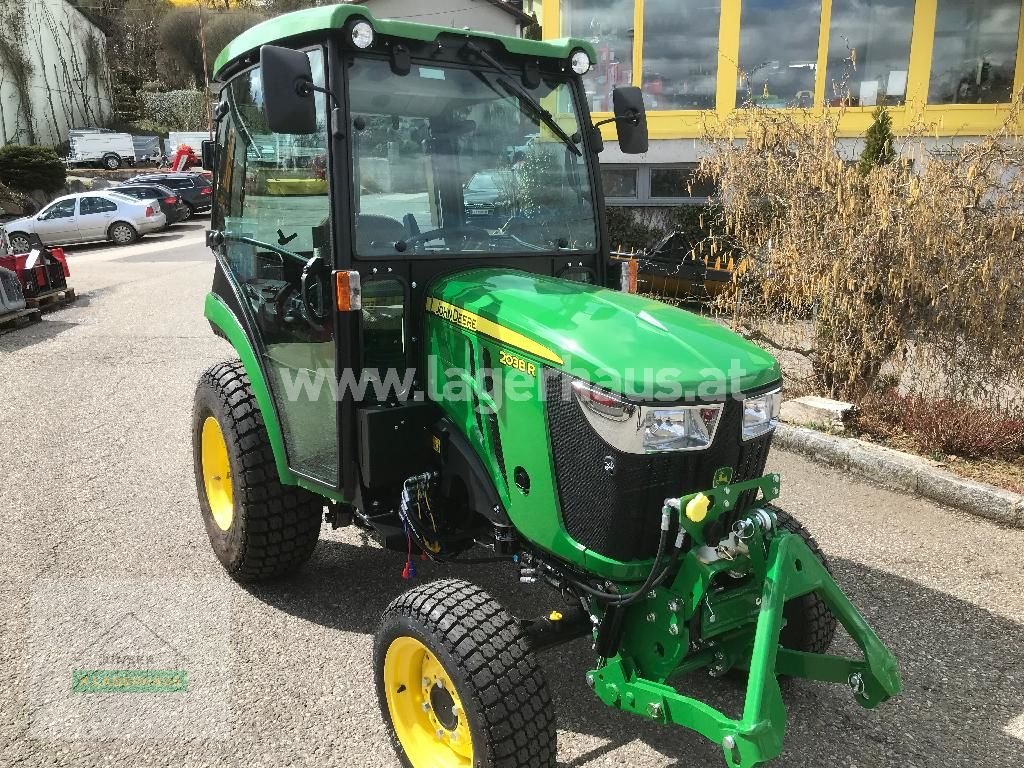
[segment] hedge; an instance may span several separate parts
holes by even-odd
[[[54,149],[35,146],[28,146],[9,144],[0,148],[0,183],[17,190],[25,191],[42,190],[48,192],[54,192],[63,188],[66,182],[66,166]]]

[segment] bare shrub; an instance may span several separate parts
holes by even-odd
[[[911,437],[920,451],[928,455],[939,454],[970,459],[996,457],[1018,462],[1024,455],[1024,418],[1006,416],[968,402],[929,398],[921,395],[902,395],[893,390],[871,395],[865,401],[855,427],[878,437],[888,438],[906,435]]]
[[[974,399],[981,382],[1020,382],[1024,369],[1024,154],[1007,127],[980,141],[927,152],[920,133],[902,142],[901,161],[872,168],[864,175],[841,155],[837,132],[840,111],[830,110],[822,117],[752,107],[736,111],[720,135],[707,137],[712,149],[700,172],[719,186],[723,213],[720,224],[746,258],[738,284],[739,302],[734,295],[721,304],[754,333],[810,321],[815,375],[823,391],[857,400],[878,389],[880,377],[900,379],[911,351],[929,362],[916,376],[928,381],[931,397],[959,402]],[[1017,125],[1019,105],[1006,123]],[[743,142],[730,139],[736,134],[750,137]]]

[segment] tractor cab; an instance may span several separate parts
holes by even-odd
[[[374,19],[362,8],[335,7],[299,13],[242,35],[217,60],[217,78],[224,83],[216,112],[218,141],[205,149],[218,187],[209,240],[219,254],[214,299],[238,319],[263,374],[280,422],[288,473],[337,499],[352,500],[370,489],[408,477],[422,456],[407,463],[375,438],[387,426],[386,443],[405,452],[431,417],[432,403],[424,395],[428,370],[425,321],[432,287],[440,278],[476,267],[544,276],[579,285],[602,286],[609,280],[598,162],[601,134],[592,124],[579,75],[587,71],[594,54],[586,41],[536,42]],[[646,119],[637,88],[616,90],[619,141],[627,152],[646,150]]]
[[[781,371],[773,356],[714,322],[652,299],[610,289],[609,251],[598,166],[602,123],[613,124],[623,153],[647,151],[646,117],[639,88],[615,88],[612,116],[593,124],[582,79],[596,54],[586,40],[535,41],[375,18],[360,4],[311,8],[264,22],[238,36],[217,59],[216,141],[203,146],[204,166],[213,168],[216,189],[208,241],[216,267],[204,311],[214,330],[231,344],[238,359],[208,368],[197,385],[192,426],[194,465],[203,522],[218,559],[235,579],[252,582],[286,576],[312,556],[324,518],[335,527],[355,525],[404,558],[403,578],[414,579],[416,560],[516,564],[518,585],[552,586],[553,605],[538,618],[513,618],[491,595],[463,581],[430,581],[397,597],[385,611],[373,650],[377,694],[392,743],[406,766],[554,766],[556,751],[552,702],[534,652],[580,636],[591,636],[598,661],[586,680],[608,706],[694,729],[721,745],[728,766],[750,768],[780,754],[785,719],[778,674],[849,683],[858,703],[872,708],[901,689],[896,662],[834,583],[813,537],[773,502],[782,479],[764,471],[781,404]],[[743,716],[731,718],[667,685],[668,679],[704,670],[717,677],[734,667],[750,671]],[[825,655],[839,621],[864,653],[861,661]]]

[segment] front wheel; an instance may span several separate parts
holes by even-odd
[[[12,253],[17,254],[21,254],[28,253],[31,249],[31,244],[28,237],[21,233],[14,233],[9,236],[9,243]]]
[[[385,611],[375,639],[374,667],[378,700],[394,747],[405,768],[547,768],[555,765],[556,737],[553,705],[543,674],[517,621],[484,590],[461,580],[444,580],[418,586],[395,599]]]
[[[196,391],[192,424],[192,437],[195,475],[203,522],[212,546],[219,560],[232,577],[242,582],[257,582],[283,576],[299,568],[311,555],[317,542],[322,521],[323,503],[320,498],[302,489],[280,483],[269,437],[242,363],[234,361],[213,366],[202,375]]]
[[[784,605],[783,614],[787,622],[780,635],[780,644],[789,649],[819,654],[825,653],[832,643],[837,627],[837,620],[831,610],[825,602],[816,592],[790,600]],[[767,505],[775,515],[780,528],[801,537],[811,551],[831,575],[831,569],[827,559],[814,538],[798,520],[781,508],[774,505]]]
[[[120,168],[122,164],[122,160],[119,155],[109,154],[103,157],[102,163],[105,168],[109,170],[116,170]]]

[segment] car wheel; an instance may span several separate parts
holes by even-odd
[[[117,222],[110,227],[109,234],[109,239],[113,241],[116,245],[128,245],[135,242],[139,237],[137,232],[134,227],[124,222]]]
[[[180,220],[183,221],[188,221],[195,215],[195,211],[191,205],[186,204]]]
[[[28,253],[31,249],[31,245],[27,236],[22,233],[12,233],[8,239],[12,253],[17,254]]]
[[[104,167],[109,170],[116,170],[121,167],[122,161],[118,155],[112,154],[104,155],[102,162]]]

